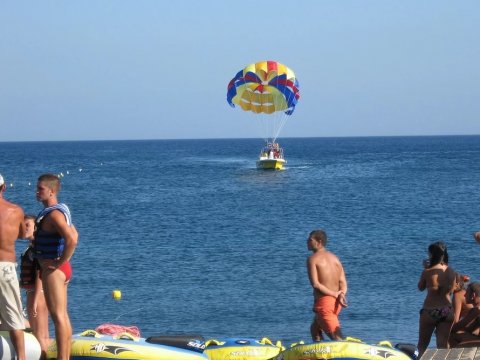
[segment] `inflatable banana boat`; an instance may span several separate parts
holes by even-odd
[[[10,338],[8,331],[0,331],[0,342],[1,340],[0,349],[0,360],[10,360],[16,358],[16,353]],[[33,334],[28,332],[24,332],[25,350],[27,359],[39,359],[41,354],[41,350],[40,345],[38,341]]]
[[[241,360],[248,359],[265,360],[270,359],[278,355],[283,348],[280,342],[274,344],[267,338],[260,339],[240,338],[226,338],[224,339],[210,339],[205,342],[205,348],[204,352],[210,360]]]
[[[203,352],[204,342],[201,336],[191,335],[178,335],[154,336],[147,338],[138,338],[127,332],[114,336],[101,334],[93,330],[89,330],[77,335],[73,335],[70,357],[71,360],[118,359],[157,360],[204,360],[209,358]],[[47,353],[47,359],[55,359],[57,356],[57,347],[55,341],[49,347]]]
[[[278,355],[274,360],[301,360],[320,359],[325,360],[329,359],[340,360],[409,360],[416,359],[418,354],[414,345],[408,344],[399,344],[394,348],[389,341],[383,341],[375,345],[366,344],[357,339],[347,338],[346,340],[340,341],[324,341],[306,344],[295,344],[290,348],[285,350]]]

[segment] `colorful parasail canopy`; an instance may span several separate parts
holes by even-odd
[[[300,97],[299,84],[293,71],[281,63],[273,61],[263,61],[246,66],[243,70],[239,71],[233,79],[229,82],[227,92],[227,101],[232,107],[239,106],[244,110],[256,113],[262,113],[271,114],[277,112],[282,112],[288,115],[292,114]]]

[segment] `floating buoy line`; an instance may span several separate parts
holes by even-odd
[[[17,188],[23,184],[27,184],[28,187],[35,186],[37,182],[27,181],[18,180],[7,182],[8,177],[8,173],[4,173],[2,174],[8,187],[14,189],[12,188]],[[80,167],[74,171],[67,170],[56,173],[57,177],[60,179],[64,178],[69,175],[73,175],[76,173],[81,173],[84,171],[83,167]],[[100,166],[101,166],[105,165],[101,161]],[[55,175],[55,172],[51,172],[54,173]]]

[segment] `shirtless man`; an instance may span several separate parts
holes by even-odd
[[[24,213],[22,209],[18,206],[5,200],[3,197],[6,187],[3,177],[0,174],[0,315],[2,328],[8,330],[17,355],[17,360],[25,360],[24,323],[20,293],[16,270],[16,264],[15,241],[19,238],[23,238],[25,234]]]
[[[453,347],[462,347],[479,346],[480,342],[480,283],[474,282],[468,286],[465,296],[467,304],[471,304],[473,306],[469,311],[465,317],[453,325],[451,332],[450,342]]]
[[[72,330],[67,307],[67,288],[72,272],[70,260],[75,250],[78,239],[78,234],[71,222],[70,211],[66,205],[58,203],[57,195],[60,190],[60,180],[55,174],[45,174],[38,177],[36,198],[43,203],[44,208],[37,217],[36,222],[37,230],[35,234],[34,251],[40,265],[42,281],[46,302],[55,327],[55,335],[57,347],[57,360],[65,360],[70,358]]]
[[[307,260],[307,268],[310,282],[313,288],[314,304],[313,310],[316,314],[315,318],[311,326],[312,341],[318,341],[323,340],[322,331],[326,333],[329,338],[333,340],[341,340],[343,337],[339,323],[338,316],[342,308],[347,306],[346,298],[347,288],[347,283],[343,267],[338,257],[326,249],[327,239],[326,233],[322,230],[314,230],[309,235],[307,242],[308,249],[314,253]]]

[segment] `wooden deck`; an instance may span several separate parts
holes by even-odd
[[[471,347],[469,348],[464,348],[442,349],[428,349],[423,355],[420,360],[480,360],[480,347]]]

